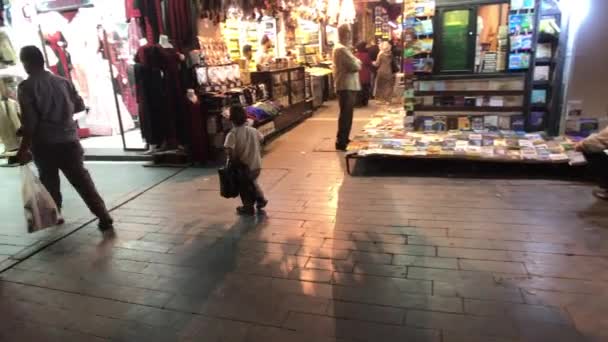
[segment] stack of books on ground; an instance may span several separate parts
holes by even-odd
[[[580,153],[573,150],[577,139],[566,136],[549,137],[542,133],[528,133],[520,131],[503,130],[497,131],[486,130],[472,131],[454,130],[439,132],[415,132],[406,130],[404,116],[398,110],[377,115],[368,123],[360,134],[355,136],[348,149],[359,156],[380,155],[412,157],[477,159],[484,160],[553,163],[569,163],[573,165],[585,164],[584,156]]]

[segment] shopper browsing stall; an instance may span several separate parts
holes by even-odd
[[[247,116],[243,107],[239,106],[234,106],[230,108],[230,120],[234,126],[232,130],[227,134],[224,146],[231,161],[235,166],[244,170],[243,176],[239,181],[239,192],[243,206],[237,208],[238,215],[253,215],[255,212],[254,205],[261,211],[268,203],[257,181],[258,177],[260,176],[262,163],[261,150],[261,142],[263,138],[262,134],[256,129],[247,125]]]
[[[23,137],[17,157],[20,162],[25,163],[31,161],[30,152],[31,148],[34,161],[39,171],[40,179],[53,198],[59,209],[61,209],[62,201],[60,186],[59,170],[61,170],[80,195],[92,213],[96,215],[99,220],[98,227],[102,232],[113,230],[113,221],[87,170],[84,166],[83,157],[84,153],[78,137],[77,125],[73,119],[73,113],[84,110],[84,104],[71,82],[62,77],[54,75],[44,69],[44,58],[42,53],[36,46],[26,46],[21,51],[20,58],[29,77],[20,84],[18,93],[19,102],[22,112],[23,124],[22,131]],[[63,218],[59,218],[57,224],[63,224]]]
[[[393,71],[393,57],[391,45],[387,42],[383,42],[380,48],[380,52],[374,64],[377,68],[376,87],[375,95],[378,100],[385,103],[390,104],[392,98],[395,79]]]
[[[335,145],[337,150],[345,150],[350,142],[349,138],[352,126],[353,112],[357,94],[361,89],[359,78],[359,72],[361,69],[361,62],[351,53],[352,35],[349,24],[343,24],[338,28],[339,42],[333,50],[333,60],[335,88],[338,94],[340,109],[337,138]]]
[[[373,62],[369,55],[365,42],[360,42],[362,43],[357,44],[357,51],[355,55],[361,62],[361,69],[359,72],[359,77],[361,86],[361,90],[358,97],[357,105],[362,106],[367,106],[371,95],[371,84],[372,71],[374,67]]]
[[[597,197],[604,200],[608,200],[608,156],[604,151],[608,149],[608,127],[600,132],[592,135],[579,143],[576,147],[577,150],[584,153],[589,165],[591,172],[593,176],[599,184],[599,188],[592,193]]]

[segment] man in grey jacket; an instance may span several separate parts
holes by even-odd
[[[595,190],[593,193],[596,197],[604,200],[608,200],[608,156],[605,151],[608,150],[608,127],[596,134],[594,134],[582,141],[576,146],[576,150],[584,153],[589,163],[590,172],[599,184],[599,189]]]
[[[60,210],[62,206],[62,199],[59,173],[60,169],[71,184],[72,184],[92,213],[98,217],[99,221],[98,227],[103,232],[113,232],[113,221],[88,172],[84,165],[84,152],[79,141],[78,128],[72,117],[75,112],[84,110],[84,104],[73,85],[66,79],[52,74],[44,69],[44,59],[41,51],[36,46],[26,46],[21,50],[20,58],[29,77],[19,85],[18,96],[22,114],[22,131],[23,139],[17,155],[18,160],[23,164],[31,161],[33,152],[34,162],[38,168],[40,179],[55,201]],[[63,218],[59,217],[57,224],[63,224]]]
[[[336,45],[333,51],[333,62],[335,87],[338,94],[340,110],[337,138],[335,146],[337,150],[346,150],[350,141],[349,138],[352,126],[354,108],[357,94],[361,89],[359,78],[359,71],[361,68],[361,62],[356,58],[352,52],[352,33],[348,24],[343,24],[338,29],[339,39],[340,43]]]

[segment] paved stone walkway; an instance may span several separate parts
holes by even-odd
[[[489,180],[472,179],[347,177],[340,153],[312,153],[322,139],[333,135],[332,107],[270,145],[261,182],[271,201],[266,217],[238,218],[233,214],[236,202],[219,199],[217,179],[209,170],[188,169],[116,210],[119,238],[103,242],[91,224],[0,275],[0,341],[204,341],[240,342],[305,341],[431,341],[435,342],[578,341],[604,341],[608,339],[608,213],[608,206],[593,199],[588,184],[555,181]],[[362,119],[370,112],[360,111]]]
[[[62,190],[64,198],[64,204],[63,213],[68,221],[66,225],[59,228],[47,230],[28,235],[24,217],[23,204],[21,196],[21,177],[19,168],[11,167],[0,167],[0,193],[4,194],[0,202],[0,217],[3,221],[0,225],[0,272],[59,238],[73,231],[92,219],[93,215],[87,210],[84,203],[66,179],[62,177]],[[152,169],[144,168],[138,163],[119,163],[93,162],[87,163],[87,167],[91,173],[98,189],[104,198],[108,207],[113,208],[118,205],[175,174],[179,170],[156,168]]]

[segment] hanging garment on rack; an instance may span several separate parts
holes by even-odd
[[[14,49],[10,39],[8,35],[4,30],[0,30],[0,63],[3,65],[12,65],[16,64],[17,57]]]
[[[127,21],[131,21],[133,19],[142,17],[141,16],[141,12],[137,6],[136,8],[136,4],[137,0],[125,0],[125,13]]]
[[[192,46],[195,36],[192,28],[190,0],[174,0],[168,2],[167,23],[168,28],[167,32],[177,48],[181,51],[188,47]]]
[[[182,85],[180,69],[185,66],[180,59],[179,52],[173,48],[168,49],[163,49],[163,55],[165,59],[164,65],[166,93],[167,97],[166,100],[169,110],[167,113],[169,124],[169,131],[168,142],[172,145],[176,144],[185,145],[189,143],[188,125],[185,119],[185,111],[186,92]]]
[[[0,27],[4,27],[5,25],[5,5],[3,0],[0,0]]]
[[[168,132],[166,90],[164,75],[163,71],[164,63],[164,59],[162,49],[159,45],[149,44],[140,48],[136,56],[135,75],[137,83],[137,97],[139,106],[140,124],[142,136],[147,143],[153,145],[160,145],[167,141]]]
[[[138,0],[134,5],[140,12],[145,21],[142,22],[143,26],[143,29],[149,42],[157,42],[160,35],[164,33],[162,17],[162,11],[161,0]]]
[[[11,99],[8,99],[0,101],[0,138],[4,146],[5,151],[13,151],[18,149],[20,145],[20,140],[17,136],[17,131],[21,126],[20,117],[17,102]]]
[[[48,67],[54,74],[71,80],[71,76],[70,73],[72,69],[72,65],[71,58],[67,50],[68,43],[61,32],[57,31],[57,32],[51,34],[47,34],[45,39],[45,43],[50,49],[54,54],[55,58],[56,56],[57,63]]]

